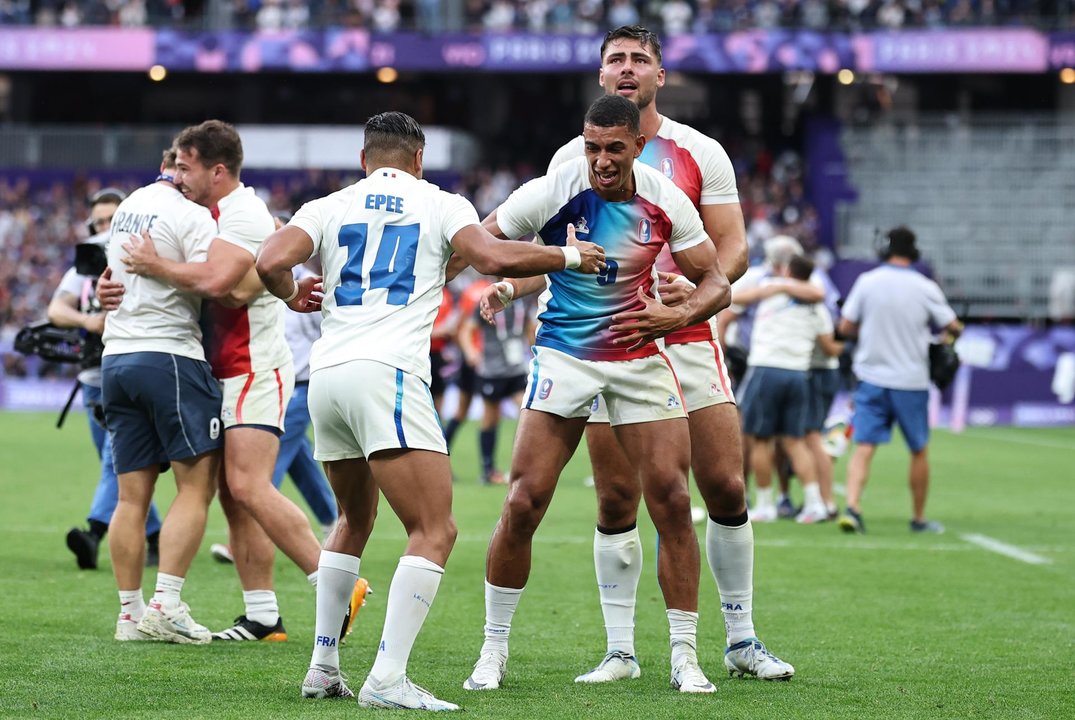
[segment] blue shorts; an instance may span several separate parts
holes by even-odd
[[[861,381],[854,395],[853,438],[856,443],[879,444],[889,443],[893,421],[898,423],[907,445],[912,452],[917,452],[927,445],[929,437],[928,410],[928,390],[900,390],[884,388]]]
[[[806,432],[820,432],[823,428],[840,384],[840,370],[835,369],[814,369],[809,372],[809,406],[806,423]]]
[[[777,436],[800,438],[804,436],[808,411],[808,383],[807,372],[768,367],[752,367],[747,370],[738,392],[743,414],[743,430],[746,434],[765,439]]]
[[[220,418],[222,399],[221,389],[206,362],[160,352],[137,352],[128,354],[105,356],[102,364],[103,378],[102,386],[105,418],[112,439],[115,471],[119,474],[157,465],[167,461],[187,459],[222,448],[223,430]]]

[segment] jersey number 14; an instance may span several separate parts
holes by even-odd
[[[387,289],[387,305],[407,305],[415,285],[414,269],[420,232],[419,224],[384,226],[373,264],[369,271],[368,289],[381,288]],[[341,272],[340,285],[335,291],[335,298],[338,306],[361,305],[366,291],[363,264],[368,237],[368,226],[365,222],[341,226],[338,238],[339,245],[347,249],[348,256],[347,261]]]

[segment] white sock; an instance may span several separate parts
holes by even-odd
[[[803,486],[804,494],[804,508],[824,508],[824,503],[821,497],[819,484],[815,482],[811,484]]]
[[[758,507],[773,505],[773,491],[772,487],[767,488],[757,487],[755,493],[755,505]]]
[[[437,591],[444,571],[442,567],[420,556],[402,556],[400,560],[389,589],[385,622],[381,640],[375,662],[370,672],[371,679],[383,687],[395,683],[406,674],[407,661],[415,640],[426,618]]]
[[[485,638],[481,652],[494,651],[507,656],[511,622],[524,589],[507,588],[495,586],[486,581],[485,588],[486,621],[484,628]]]
[[[707,523],[706,536],[706,553],[708,562],[717,585],[726,626],[727,642],[729,646],[755,636],[752,615],[754,544],[752,526],[749,520],[736,528],[718,524],[710,518]]]
[[[351,555],[321,550],[318,571],[320,582],[317,587],[316,601],[315,642],[310,667],[319,666],[325,670],[339,672],[339,637],[350,598],[359,575],[361,559]]]
[[[186,578],[165,574],[167,573],[158,573],[154,596],[152,601],[157,603],[161,608],[173,608],[179,605],[181,601],[179,596]]]
[[[666,613],[670,629],[671,667],[676,667],[685,659],[696,659],[696,641],[698,613],[672,609],[667,609]]]
[[[318,571],[315,570],[314,572],[310,573],[307,577],[309,584],[316,589],[318,585]]]
[[[643,555],[638,530],[636,526],[629,531],[610,535],[595,530],[593,547],[596,576],[607,638],[607,652],[619,651],[634,656],[634,618],[637,588],[641,576]]]
[[[144,614],[145,610],[145,605],[141,587],[136,590],[128,591],[119,590],[119,598],[121,606],[120,614],[128,614],[133,621],[138,622]]]
[[[279,619],[279,609],[276,595],[273,590],[254,590],[243,592],[246,619],[271,627],[275,626]]]

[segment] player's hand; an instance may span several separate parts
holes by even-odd
[[[125,292],[125,287],[122,283],[111,280],[113,270],[109,267],[106,268],[96,283],[96,297],[103,311],[112,311],[119,308]]]
[[[84,315],[83,327],[87,332],[98,335],[102,335],[104,331],[105,321],[106,315],[103,313]]]
[[[644,306],[642,310],[624,312],[613,316],[610,330],[615,333],[623,333],[623,335],[614,339],[613,343],[617,345],[628,345],[627,350],[633,351],[685,325],[685,315],[681,309],[665,305],[646,294],[640,286],[637,291],[637,296]]]
[[[658,295],[662,303],[669,306],[675,306],[681,304],[687,300],[695,287],[693,283],[683,276],[677,274],[658,271],[659,284],[657,289]]]
[[[287,305],[293,311],[304,313],[312,313],[320,310],[323,297],[323,277],[309,276],[297,281],[299,292]]]
[[[577,241],[574,225],[569,223],[567,227],[566,244],[577,248],[582,258],[579,267],[573,269],[586,274],[595,274],[603,271],[606,267],[604,249],[600,246],[587,241]]]
[[[504,310],[512,301],[512,287],[508,281],[499,281],[484,288],[479,299],[479,311],[482,318],[489,324],[495,324],[495,315]]]
[[[134,234],[130,234],[130,241],[122,245],[123,250],[129,254],[121,259],[127,271],[132,274],[147,277],[154,277],[158,267],[159,256],[151,237],[148,231],[143,231],[140,237]]]

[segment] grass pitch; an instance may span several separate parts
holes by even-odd
[[[411,658],[411,678],[480,718],[1075,718],[1075,429],[1032,430],[986,429],[934,434],[930,515],[949,526],[944,536],[912,536],[908,531],[907,455],[898,445],[879,451],[864,507],[868,536],[844,536],[832,524],[802,527],[786,521],[756,527],[755,620],[761,639],[798,669],[790,684],[728,679],[722,667],[723,631],[716,591],[703,562],[699,657],[719,691],[713,696],[681,696],[668,686],[667,624],[655,576],[653,528],[642,522],[646,556],[637,609],[637,648],[643,672],[640,680],[600,686],[575,686],[574,676],[591,668],[603,656],[604,638],[592,567],[594,492],[581,483],[589,469],[582,451],[567,469],[536,541],[533,574],[514,621],[508,679],[501,692],[472,693],[461,690],[482,641],[484,553],[506,490],[479,486],[473,425],[461,432],[455,447],[455,514],[461,532],[434,606]],[[95,456],[80,414],[57,432],[52,415],[0,414],[0,628],[0,717],[97,718],[343,718],[366,713],[352,702],[302,700],[298,694],[312,644],[314,597],[301,572],[278,553],[277,589],[290,638],[287,643],[190,646],[115,643],[111,638],[118,604],[106,548],[99,571],[79,571],[63,542],[68,527],[83,523],[96,480]],[[389,581],[405,543],[402,528],[385,506],[361,567],[375,590],[340,655],[356,692],[370,666],[380,633]],[[207,534],[183,592],[197,620],[217,630],[243,611],[235,569],[211,561],[208,545],[226,538],[222,512],[214,505]],[[980,546],[993,540],[1032,555],[1018,559]],[[164,507],[174,492],[169,476],[163,477],[156,495]],[[511,425],[500,440],[506,468]],[[144,587],[149,598],[155,574],[147,571]]]

